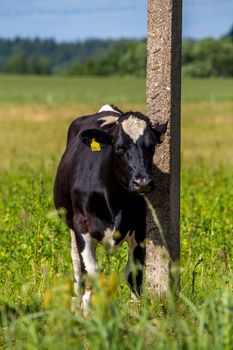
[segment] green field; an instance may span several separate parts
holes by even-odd
[[[69,233],[65,225],[58,219],[53,206],[52,190],[55,171],[65,145],[67,128],[73,117],[95,111],[104,103],[114,103],[124,110],[129,109],[145,111],[145,80],[133,78],[59,78],[7,76],[0,76],[0,151],[0,308],[1,314],[0,349],[63,349],[160,349],[233,349],[233,274],[233,247],[232,243],[233,219],[233,80],[184,80],[182,87],[182,120],[181,253],[181,295],[175,300],[171,295],[165,300],[158,300],[154,297],[143,296],[140,302],[132,302],[124,280],[124,265],[126,258],[126,246],[122,247],[114,257],[108,257],[101,248],[98,253],[101,267],[104,273],[94,281],[93,313],[89,319],[84,319],[81,314],[75,315],[70,312],[70,299],[72,292],[72,270],[69,247]]]

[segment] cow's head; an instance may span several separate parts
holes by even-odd
[[[127,112],[129,113],[122,114],[118,117],[114,116],[110,116],[99,118],[100,124],[100,129],[93,129],[84,131],[81,136],[84,142],[89,145],[93,139],[104,147],[108,145],[112,145],[113,164],[117,179],[122,186],[128,191],[138,193],[143,193],[150,192],[153,188],[153,181],[151,175],[153,157],[156,145],[160,144],[167,129],[167,123],[162,124],[152,125],[148,117],[138,112]]]

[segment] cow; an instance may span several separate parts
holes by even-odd
[[[150,119],[140,112],[131,112],[124,113],[112,105],[105,105],[95,114],[79,117],[72,122],[68,130],[67,145],[57,170],[54,187],[54,202],[57,209],[63,208],[66,222],[71,232],[71,256],[73,264],[74,278],[74,291],[76,295],[81,295],[81,307],[84,313],[88,312],[91,295],[91,290],[86,281],[85,275],[91,276],[96,274],[98,269],[96,257],[96,248],[99,243],[105,246],[109,253],[113,253],[114,249],[126,241],[129,247],[128,260],[126,267],[126,279],[133,298],[137,297],[142,293],[143,270],[145,257],[146,217],[146,205],[143,195],[153,190],[154,185],[151,174],[155,147],[160,144],[167,129],[167,123],[152,125]]]

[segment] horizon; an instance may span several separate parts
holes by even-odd
[[[37,40],[44,41],[48,41],[52,40],[53,41],[57,44],[72,44],[83,43],[89,41],[114,41],[127,40],[146,41],[148,37],[122,37],[114,38],[108,37],[110,38],[93,37],[89,37],[81,39],[80,38],[67,40],[59,40],[53,37],[40,37],[36,36],[32,37],[17,36],[13,37],[8,37],[0,36],[0,40],[6,40],[13,41],[18,39],[21,40],[26,40],[33,41]],[[186,37],[182,37],[182,41],[186,40],[197,41],[204,39],[213,39],[217,40],[222,38],[230,32],[231,28],[229,28],[229,30],[225,33],[219,37],[209,36],[198,38]]]

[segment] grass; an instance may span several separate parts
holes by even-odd
[[[166,349],[233,349],[233,296],[232,269],[233,255],[232,240],[233,218],[233,178],[232,135],[233,111],[232,80],[184,80],[183,86],[182,123],[181,252],[181,293],[176,301],[170,294],[165,301],[145,294],[139,303],[131,302],[124,280],[124,266],[127,250],[125,245],[112,257],[108,257],[101,248],[98,252],[102,273],[94,282],[93,313],[89,319],[84,319],[81,314],[74,315],[70,311],[70,299],[72,292],[72,270],[69,247],[69,233],[64,224],[58,219],[53,206],[52,189],[55,170],[64,148],[67,129],[70,121],[77,115],[94,112],[101,104],[111,101],[123,109],[137,109],[145,112],[144,97],[145,82],[141,79],[43,78],[8,76],[0,76],[1,85],[5,88],[0,91],[0,147],[1,151],[0,174],[0,320],[0,349],[65,349]]]
[[[146,95],[145,90],[146,80],[142,78],[129,77],[125,78],[121,77],[105,78],[81,77],[44,77],[24,76],[26,77],[11,75],[1,75],[0,78],[1,85],[5,87],[0,92],[0,103],[9,103],[29,104],[27,103],[41,104],[45,103],[51,105],[58,103],[68,105],[73,103],[80,104],[85,104],[89,103],[98,105],[105,104],[107,100],[120,105],[144,104]],[[187,79],[183,80],[182,99],[185,102],[206,102],[211,103],[232,101],[232,79],[211,79],[204,80],[196,79],[195,80]]]
[[[71,78],[63,77],[53,77],[49,78],[45,77],[34,77],[32,76],[26,77],[2,75],[0,79],[2,84],[5,88],[0,92],[0,101],[9,102],[13,101],[24,104],[25,103],[47,103],[51,104],[56,103],[64,104],[77,103],[100,103],[104,104],[108,101],[118,101],[118,103],[143,103],[145,99],[145,80],[138,78],[106,78],[78,77]],[[19,89],[19,82],[23,83],[23,89]]]

